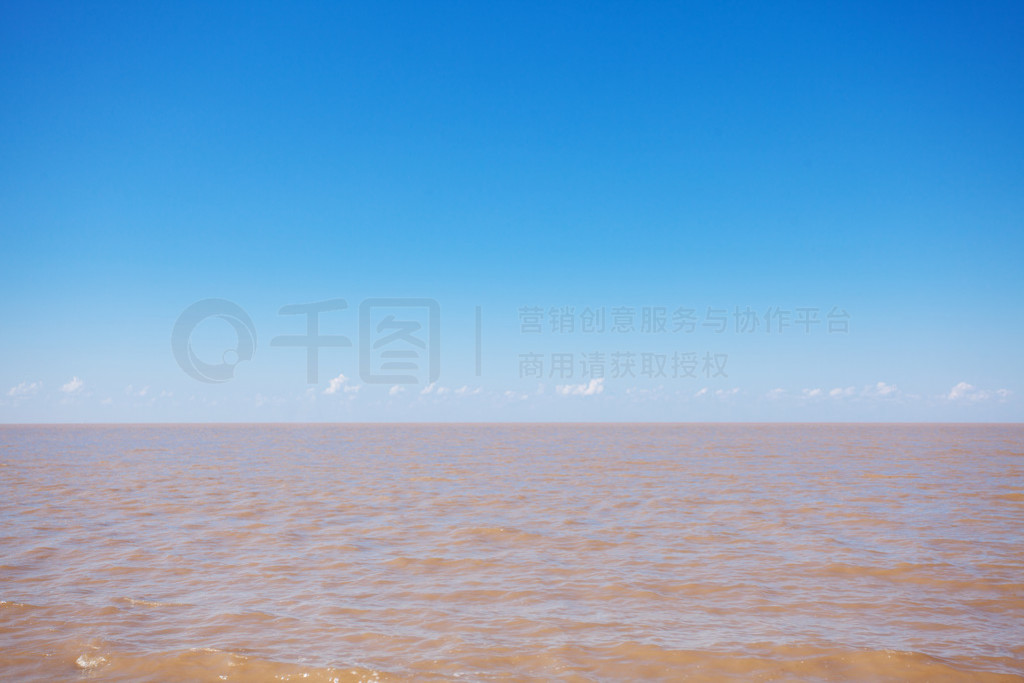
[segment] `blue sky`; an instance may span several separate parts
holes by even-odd
[[[853,4],[483,3],[253,4],[3,3],[0,25],[0,354],[0,421],[581,420],[1020,420],[1023,415],[1024,272],[1024,8],[1018,3]],[[440,330],[435,382],[424,350],[414,383],[379,382],[361,371],[360,304],[383,297],[435,300]],[[247,312],[256,334],[255,353],[225,383],[198,382],[175,362],[170,335],[183,310],[205,299],[227,300]],[[271,346],[273,337],[305,333],[305,315],[280,315],[282,306],[345,299],[348,308],[321,313],[320,333],[347,336],[352,346],[320,349],[317,382],[307,383],[306,349]],[[196,357],[215,364],[237,343],[234,327],[216,316],[197,324],[191,337]],[[671,359],[727,357],[721,375],[679,369]],[[542,309],[542,332],[523,332],[522,308]],[[582,315],[604,310],[605,332],[581,332]],[[642,331],[644,310],[668,317],[665,332]],[[551,308],[573,320],[573,332],[552,330]],[[751,309],[759,328],[738,332],[736,314]],[[481,308],[480,373],[476,373],[475,311]],[[615,356],[636,362],[631,374],[611,372]],[[828,330],[830,313],[846,313],[846,331]],[[765,330],[775,311],[791,324],[781,332]],[[540,373],[523,373],[526,356],[543,361]],[[693,332],[675,327],[689,311],[696,317]],[[726,330],[703,325],[725,311]],[[796,325],[799,308],[819,322]],[[395,309],[398,322],[424,312]]]

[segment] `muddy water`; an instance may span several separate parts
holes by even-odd
[[[5,680],[623,680],[1021,680],[1024,667],[1024,426],[998,425],[196,425],[188,426],[0,426],[0,676]]]

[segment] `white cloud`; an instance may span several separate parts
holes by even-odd
[[[896,386],[881,381],[874,384],[865,386],[859,392],[855,386],[839,387],[828,390],[821,388],[804,388],[798,393],[791,393],[782,388],[776,388],[766,392],[765,397],[772,400],[791,399],[795,398],[802,399],[821,399],[827,397],[834,399],[840,399],[858,396],[866,398],[893,398],[897,396],[906,397]]]
[[[983,392],[979,391],[971,384],[962,381],[955,385],[948,394],[947,399],[953,401],[964,399],[973,400],[979,400],[986,397]]]
[[[521,401],[526,400],[530,397],[528,394],[515,391],[511,390],[504,391],[505,398],[509,400],[516,401]]]
[[[875,384],[866,386],[862,392],[862,396],[869,397],[881,398],[894,397],[899,394],[899,389],[894,385],[888,384],[882,381],[880,381]]]
[[[604,389],[604,378],[596,378],[590,380],[588,384],[570,385],[560,385],[556,386],[556,393],[563,395],[571,395],[590,396],[603,393]]]
[[[740,388],[720,389],[713,390],[708,387],[703,387],[694,394],[694,397],[700,398],[704,397],[708,398],[713,397],[720,399],[728,399],[740,393]]]
[[[349,379],[343,374],[339,374],[337,377],[333,378],[329,381],[329,386],[324,389],[323,394],[328,395],[332,395],[339,392],[350,393],[354,393],[359,391],[361,385],[353,385],[349,383]]]
[[[42,386],[41,382],[22,382],[15,386],[10,388],[7,394],[10,397],[17,398],[35,394]]]
[[[978,388],[966,382],[962,381],[955,385],[945,397],[947,400],[960,402],[964,401],[973,402],[978,402],[996,398],[1001,401],[1005,401],[1013,392],[1007,389],[999,389],[992,391]]]
[[[68,394],[76,393],[84,386],[84,382],[76,376],[61,387],[61,391]]]
[[[401,385],[394,385],[390,387],[389,392],[388,392],[390,396],[396,396],[406,391],[405,387]]]
[[[438,396],[442,396],[453,391],[448,387],[440,386],[435,382],[428,384],[423,390],[419,391],[421,395],[429,395],[433,394]],[[455,391],[455,393],[464,394],[468,392],[468,387],[465,386]],[[479,393],[483,390],[476,390],[470,393]]]
[[[662,398],[664,394],[664,385],[658,385],[652,388],[632,387],[625,389],[625,395],[635,401],[642,402],[649,400],[658,400]]]
[[[482,393],[482,388],[479,387],[471,389],[471,388],[465,385],[455,390],[456,395],[476,395]]]

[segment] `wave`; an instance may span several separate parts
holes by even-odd
[[[79,653],[69,649],[63,657],[31,659],[11,657],[11,653],[0,649],[0,667],[13,679],[36,677],[69,678],[77,671],[107,681],[137,681],[141,682],[300,681],[311,683],[376,683],[386,681],[479,681],[535,678],[550,680],[685,680],[697,683],[726,680],[877,681],[978,681],[985,683],[1021,681],[1019,668],[1011,660],[979,659],[970,666],[917,652],[890,650],[854,650],[787,647],[765,647],[757,654],[678,650],[645,643],[627,642],[615,646],[600,648],[564,645],[530,653],[493,649],[462,653],[458,659],[408,662],[390,669],[362,665],[324,666],[275,660],[255,655],[204,648],[153,653],[123,651],[103,645],[79,646]]]

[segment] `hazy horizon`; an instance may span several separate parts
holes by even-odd
[[[174,421],[146,422],[16,422],[0,423],[0,427],[35,426],[113,426],[124,425],[138,426],[155,425],[250,425],[254,426],[295,425],[443,425],[660,425],[801,425],[944,425],[954,426],[987,425],[991,426],[1024,424],[1024,421],[989,422],[985,421],[856,421],[740,421],[718,420],[690,421],[681,420],[637,421],[622,420],[528,421],[454,421],[325,421],[282,421],[278,422],[212,421],[178,422]]]

